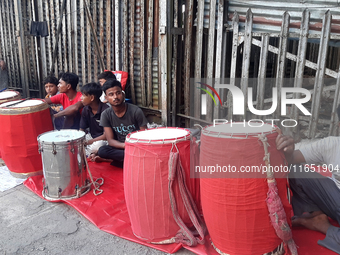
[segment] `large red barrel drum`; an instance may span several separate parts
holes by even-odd
[[[33,175],[42,174],[42,162],[38,147],[37,137],[42,133],[53,130],[53,126],[48,105],[42,99],[32,99],[28,100],[17,100],[1,104],[0,107],[0,142],[1,140],[0,148],[2,152],[2,157],[12,175],[19,178],[26,178]]]
[[[271,125],[265,124],[261,127],[244,127],[242,123],[227,124],[205,127],[202,132],[201,139],[200,165],[197,171],[201,171],[200,185],[203,214],[213,245],[220,254],[239,254],[256,255],[269,253],[274,251],[278,254],[283,254],[283,243],[276,233],[271,221],[266,201],[268,190],[266,174],[245,172],[240,171],[260,169],[266,166],[264,146],[258,136],[266,136],[270,158],[270,165],[276,169],[285,166],[284,154],[276,149],[275,140],[278,134]],[[280,198],[285,212],[289,217],[291,208],[287,198],[287,182],[284,171],[279,171],[275,175]],[[210,173],[205,170],[212,166],[216,168],[210,168]]]
[[[180,228],[174,218],[171,207],[171,202],[169,198],[169,156],[171,152],[179,152],[179,158],[182,166],[185,171],[186,186],[189,190],[194,201],[199,201],[199,179],[190,179],[190,130],[179,128],[158,128],[142,131],[134,132],[128,135],[125,144],[124,177],[124,188],[126,203],[132,227],[133,233],[139,238],[147,242],[162,243],[174,242],[174,237]],[[191,222],[182,200],[177,182],[173,186],[174,198],[177,204],[177,211],[187,226],[192,226]]]
[[[0,93],[0,104],[15,100],[17,100],[21,98],[21,96],[19,92],[11,90],[6,90],[1,92]],[[0,150],[0,158],[2,158],[1,153],[1,149]],[[0,149],[2,141],[0,139]]]

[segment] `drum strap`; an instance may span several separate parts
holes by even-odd
[[[83,145],[83,149],[85,162],[87,170],[89,174],[91,181],[90,186],[92,183],[94,188],[93,190],[93,194],[96,196],[100,195],[104,191],[99,188],[104,184],[104,180],[103,178],[99,178],[94,181],[89,167],[88,164],[86,156],[85,145]]]
[[[189,246],[195,246],[199,243],[200,244],[204,244],[204,239],[206,228],[204,223],[200,216],[196,205],[187,187],[185,180],[185,174],[184,170],[180,161],[179,154],[177,146],[175,146],[178,152],[170,152],[169,163],[169,186],[168,184],[171,207],[174,219],[180,228],[175,238],[175,242],[185,244]],[[179,214],[173,189],[173,185],[177,179],[182,199],[185,206],[187,212],[195,228],[195,231],[190,230],[185,224]],[[199,237],[195,236],[199,235]]]
[[[266,200],[270,218],[273,226],[277,235],[285,244],[290,250],[292,255],[297,255],[297,248],[295,243],[292,237],[292,232],[287,221],[286,214],[283,207],[282,202],[278,194],[278,190],[274,174],[270,167],[270,154],[268,150],[269,145],[267,137],[264,135],[259,135],[259,140],[263,143],[265,155],[263,160],[264,160],[268,170],[267,175],[268,191]]]

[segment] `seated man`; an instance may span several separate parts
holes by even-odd
[[[104,133],[104,129],[99,125],[100,119],[102,112],[106,109],[110,107],[103,103],[99,99],[102,93],[101,86],[96,83],[88,83],[81,88],[82,98],[82,102],[84,106],[81,116],[80,126],[80,130],[84,131],[89,127],[89,133],[86,138],[87,142],[86,151],[86,155],[91,157],[92,161],[95,159],[92,157],[96,155],[99,148],[104,145],[107,145],[106,139]]]
[[[79,129],[80,117],[80,112],[83,107],[81,100],[81,96],[82,96],[81,92],[76,91],[79,79],[77,75],[73,73],[61,73],[60,76],[58,87],[60,93],[50,98],[46,98],[45,101],[49,104],[60,104],[63,106],[64,110],[58,113],[54,114],[54,118],[65,117],[63,128]]]
[[[125,97],[119,81],[112,79],[108,79],[105,83],[103,87],[107,99],[111,106],[111,107],[104,111],[101,116],[100,125],[104,127],[104,132],[109,145],[103,146],[98,150],[98,156],[95,161],[105,159],[113,162],[111,164],[122,168],[124,159],[125,139],[128,134],[133,131],[146,129],[147,124],[147,120],[139,107],[134,105],[125,103]]]
[[[104,72],[98,75],[99,84],[102,86],[103,86],[105,82],[109,79],[116,79],[115,73],[114,75],[111,71],[104,71]],[[103,91],[101,96],[100,98],[101,102],[106,103],[108,103],[106,99],[105,98],[105,92]]]
[[[57,78],[53,76],[49,76],[45,78],[43,82],[43,86],[45,87],[46,94],[47,94],[45,98],[49,98],[57,94],[59,94],[58,87],[58,83],[59,83]],[[57,130],[59,130],[62,128],[63,124],[63,120],[62,118],[58,118],[54,120],[54,125]],[[62,105],[51,105],[52,114],[55,114],[59,112],[64,109],[63,108]]]
[[[307,145],[299,150],[294,150],[294,141],[292,137],[279,135],[276,141],[278,150],[283,149],[288,162],[292,164],[304,163],[311,164],[316,164],[323,163],[332,170],[332,178],[325,177],[316,172],[307,170],[299,165],[295,165],[295,168],[291,167],[289,178],[290,186],[293,193],[292,204],[295,215],[292,220],[293,226],[303,226],[309,229],[318,231],[325,234],[327,238],[318,241],[318,244],[340,254],[340,228],[334,226],[330,224],[328,217],[340,223],[340,137],[328,137]],[[337,110],[337,112],[340,120],[340,105]]]

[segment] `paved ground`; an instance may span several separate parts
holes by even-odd
[[[142,255],[160,255],[164,253],[154,249],[125,240],[100,230],[81,215],[73,208],[63,203],[53,203],[43,200],[28,189],[24,185],[20,185],[5,192],[0,192],[0,254],[23,254],[28,255],[61,254],[84,255],[88,254],[95,255],[121,255],[125,254]],[[178,255],[192,255],[192,253],[183,249],[176,253]],[[3,162],[0,161],[0,167]]]

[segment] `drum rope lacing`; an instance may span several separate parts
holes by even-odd
[[[269,145],[267,136],[264,134],[260,134],[257,138],[263,143],[265,155],[263,159],[267,167],[267,175],[268,191],[266,200],[270,218],[273,226],[277,235],[285,244],[290,250],[292,255],[297,255],[297,248],[292,236],[292,232],[288,224],[286,214],[283,207],[281,200],[278,194],[278,189],[276,183],[275,176],[274,178],[274,173],[270,167],[270,154],[268,150]]]
[[[89,174],[91,181],[91,182],[87,187],[91,186],[92,183],[94,188],[93,190],[93,194],[96,196],[97,196],[103,193],[103,190],[99,188],[104,184],[104,179],[102,178],[97,178],[95,182],[94,180],[89,167],[88,164],[86,156],[85,147],[84,143],[83,145],[83,148],[84,158],[87,170]]]
[[[195,246],[199,243],[200,244],[204,244],[204,238],[206,230],[206,226],[200,216],[196,205],[186,185],[185,178],[185,173],[180,160],[179,154],[179,150],[176,144],[177,143],[173,143],[170,151],[169,162],[169,177],[168,175],[169,182],[168,187],[171,206],[172,212],[175,220],[180,229],[174,238],[177,243],[183,243],[189,246]],[[177,206],[173,189],[173,185],[175,181],[176,175],[182,199],[185,206],[187,212],[195,228],[195,231],[191,231],[185,224],[181,218],[178,212]],[[177,151],[173,152],[174,147]],[[199,237],[194,236],[199,234]]]

